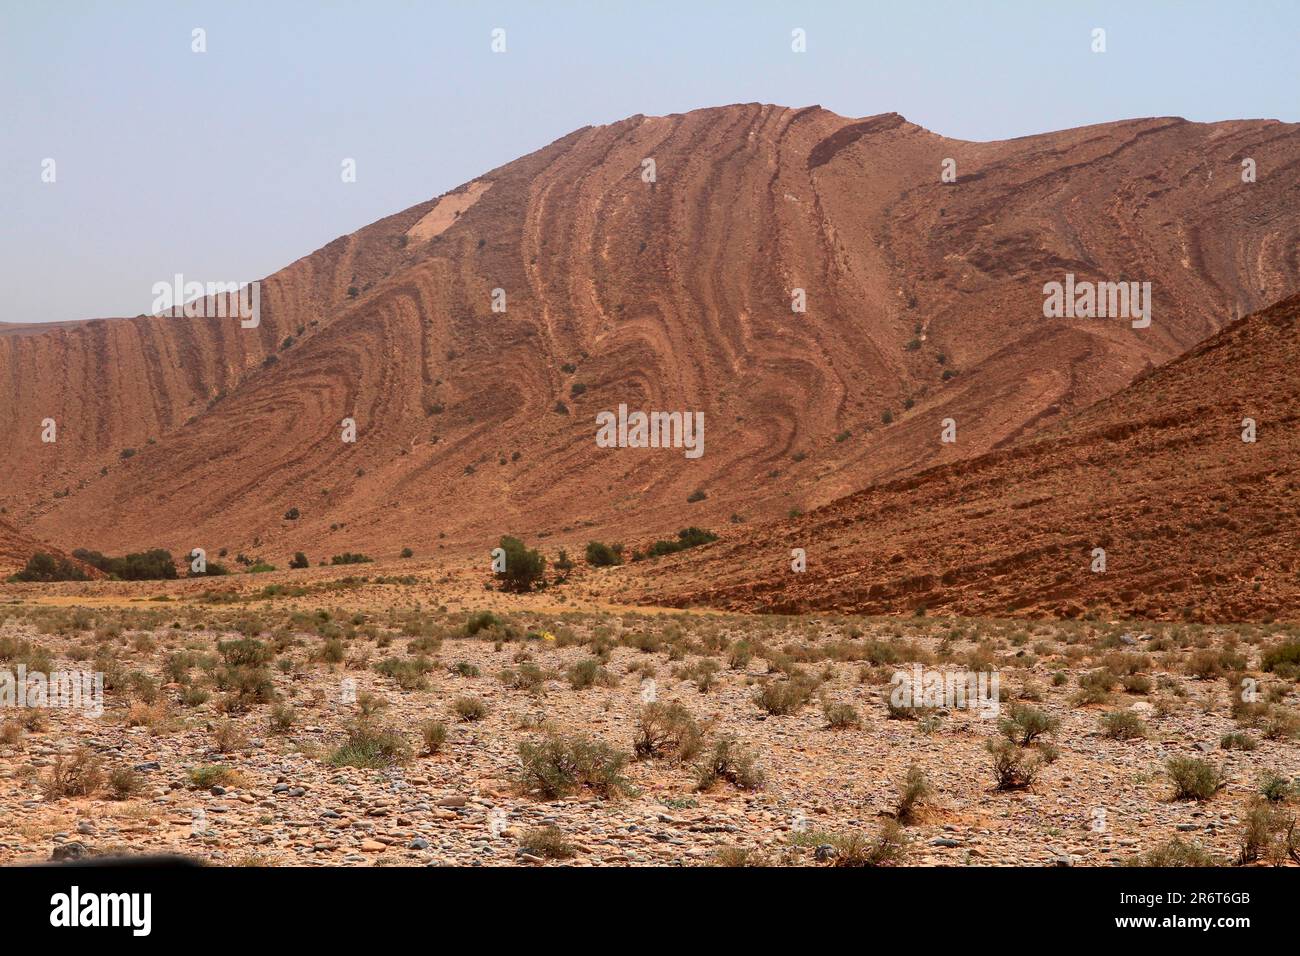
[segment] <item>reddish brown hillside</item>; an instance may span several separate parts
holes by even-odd
[[[68,548],[231,547],[281,560],[298,547],[317,557],[353,548],[388,555],[407,544],[423,552],[442,544],[480,547],[501,532],[614,537],[777,516],[826,503],[869,484],[993,448],[1118,389],[1149,364],[1167,361],[1245,311],[1295,291],[1300,277],[1300,127],[1264,120],[1195,125],[1178,119],[1135,120],[994,143],[950,141],[891,114],[855,121],[821,110],[742,105],[583,129],[446,195],[339,239],[265,281],[261,328],[242,331],[234,320],[116,319],[0,337],[0,500],[21,525]],[[640,409],[705,411],[706,454],[692,461],[677,450],[597,449],[594,416],[621,403]],[[1043,284],[1071,273],[1094,280],[1153,282],[1152,327],[1134,330],[1126,320],[1043,319]],[[929,438],[942,417],[961,422],[961,442],[941,447]],[[58,443],[40,442],[41,421],[58,421]],[[1259,182],[1241,183],[1240,163],[1254,158]],[[357,420],[356,444],[340,441],[343,418]],[[807,290],[807,313],[791,312],[792,289]],[[946,158],[956,160],[957,183],[940,182]],[[492,311],[493,289],[505,291],[506,312]],[[643,159],[655,160],[655,182],[643,181]]]
[[[1295,619],[1300,612],[1300,419],[1295,377],[1300,361],[1300,295],[1240,321],[1127,389],[1031,439],[965,462],[950,464],[863,491],[793,521],[752,530],[674,558],[625,569],[644,600],[679,605],[702,604],[775,612],[899,613],[925,607],[929,612],[986,615],[1013,613],[1076,616],[1095,609],[1110,615],[1207,620]],[[791,548],[807,550],[807,570],[799,575],[790,569]],[[1106,572],[1092,571],[1093,548],[1106,550]],[[1256,421],[1256,442],[1242,441],[1245,418]],[[930,441],[939,441],[939,422],[930,421]]]

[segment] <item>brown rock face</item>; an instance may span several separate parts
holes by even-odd
[[[351,549],[388,556],[404,545],[482,547],[502,532],[614,538],[778,516],[827,503],[864,487],[995,448],[1120,389],[1145,367],[1173,358],[1240,315],[1294,292],[1300,267],[1300,127],[1263,120],[1199,125],[1176,119],[1136,120],[993,143],[950,141],[891,114],[855,121],[822,110],[740,105],[580,130],[454,191],[340,238],[262,282],[260,326],[242,330],[235,319],[134,318],[0,332],[0,501],[19,525],[70,549],[239,548],[281,559],[300,547],[314,557]],[[598,449],[595,415],[623,403],[632,409],[705,412],[706,454],[692,461],[678,449]],[[1044,319],[1043,286],[1070,273],[1080,280],[1152,282],[1152,325],[1136,330],[1124,319]],[[940,446],[933,433],[946,416],[959,422],[960,442]],[[58,422],[57,443],[39,440],[44,418]],[[1256,161],[1258,182],[1241,182],[1242,159]],[[356,443],[342,441],[344,418],[356,420]],[[791,311],[796,288],[806,290],[806,313]],[[955,160],[956,183],[942,182],[945,159]]]
[[[1205,620],[1293,619],[1300,608],[1300,448],[1295,375],[1300,363],[1300,294],[1244,319],[1104,401],[1031,438],[967,461],[952,463],[862,491],[793,521],[748,532],[660,563],[630,570],[645,600],[780,612],[827,610],[858,613],[899,613],[921,608],[941,613],[1078,616],[1092,610],[1119,616]],[[807,571],[793,573],[790,554],[795,547],[807,550]],[[1105,550],[1105,571],[1094,570],[1096,548]],[[1254,420],[1255,442],[1248,442],[1246,418]],[[938,421],[931,421],[932,441],[940,439]]]

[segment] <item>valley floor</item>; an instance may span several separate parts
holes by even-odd
[[[553,598],[518,598],[444,584],[445,600],[428,581],[362,571],[367,580],[320,576],[298,589],[225,593],[192,583],[10,587],[0,608],[0,671],[100,671],[106,679],[103,715],[48,708],[0,708],[0,863],[106,853],[179,853],[219,865],[634,865],[887,863],[909,865],[1110,865],[1181,852],[1222,864],[1253,854],[1290,865],[1284,825],[1300,808],[1300,674],[1283,651],[1297,643],[1295,626],[744,616],[590,606],[567,610]],[[889,708],[892,676],[917,665],[930,672],[969,669],[999,676],[998,715],[957,707]],[[1030,786],[999,791],[989,744],[1002,740],[1006,758],[1037,773]],[[1199,799],[1177,799],[1171,774],[1221,771],[1223,786]],[[894,821],[909,770],[922,795],[901,828]],[[1031,726],[1043,730],[1028,746],[1010,742]],[[1258,696],[1239,702],[1241,679],[1253,680]],[[638,740],[655,751],[638,760]]]

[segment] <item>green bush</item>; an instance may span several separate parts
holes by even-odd
[[[566,841],[561,830],[552,825],[525,831],[519,839],[520,848],[532,855],[552,859],[569,859],[577,853],[576,849]]]
[[[218,642],[217,648],[218,652],[226,663],[232,667],[253,666],[261,666],[270,662],[274,657],[274,652],[271,647],[253,638],[245,638],[237,640],[222,642]]]
[[[993,759],[993,768],[997,790],[1002,791],[1026,789],[1032,786],[1043,763],[1043,758],[1038,752],[1017,746],[1010,740],[991,740],[986,745]]]
[[[1288,665],[1294,668],[1300,668],[1300,640],[1294,640],[1276,645],[1266,650],[1262,656],[1261,669],[1272,673]]]
[[[88,575],[74,563],[65,558],[57,558],[43,552],[36,552],[28,560],[24,568],[9,577],[11,581],[22,582],[84,581],[89,579]]]
[[[769,680],[754,694],[754,702],[768,713],[775,716],[782,716],[794,713],[801,709],[811,696],[812,688],[806,679],[797,676],[783,680]]]
[[[594,686],[611,687],[617,685],[617,678],[603,666],[597,658],[586,658],[575,663],[568,668],[566,674],[567,679],[574,690],[583,690]]]
[[[563,797],[585,787],[603,796],[616,796],[629,791],[630,787],[621,774],[628,758],[605,743],[587,737],[552,734],[537,742],[525,741],[518,746],[521,760],[520,783],[526,791],[535,792],[548,799]]]
[[[335,767],[348,766],[362,768],[386,768],[410,758],[410,747],[402,736],[392,731],[373,727],[362,721],[351,730],[346,741],[330,755],[328,762]]]
[[[1032,706],[1021,704],[1012,704],[1009,718],[1003,718],[999,723],[999,731],[1009,740],[1023,747],[1031,745],[1043,734],[1055,732],[1059,726],[1059,720]]]
[[[829,729],[853,729],[859,727],[861,723],[859,716],[853,705],[847,702],[838,702],[824,701],[823,706],[823,712]]]
[[[908,840],[900,824],[893,820],[886,820],[877,836],[871,838],[859,833],[832,836],[829,841],[832,851],[829,857],[832,866],[860,868],[899,865],[905,857]]]
[[[75,549],[72,556],[97,568],[111,577],[123,580],[157,580],[176,579],[178,575],[173,557],[169,551],[162,549],[152,549],[145,552],[129,553],[124,557],[118,558],[107,556],[99,552],[82,549]]]
[[[1126,866],[1151,867],[1206,867],[1220,865],[1211,854],[1198,845],[1185,842],[1177,838],[1172,838],[1144,854],[1140,854],[1127,862]]]
[[[648,548],[646,553],[649,558],[677,552],[717,540],[717,535],[703,529],[694,527],[678,530],[677,540],[659,540],[655,542]]]
[[[1175,800],[1207,800],[1226,784],[1226,779],[1221,769],[1199,759],[1187,757],[1172,757],[1166,761],[1166,771],[1175,785]]]
[[[761,789],[765,781],[764,773],[757,767],[757,760],[753,753],[740,747],[733,738],[725,738],[716,742],[713,749],[697,768],[697,789],[702,792],[709,790],[720,781],[726,781],[743,790],[754,790]]]
[[[481,699],[465,696],[456,698],[453,704],[453,708],[459,719],[465,722],[475,722],[482,719],[487,713],[487,706]]]
[[[680,761],[691,760],[700,752],[703,736],[701,729],[691,714],[679,703],[666,704],[655,702],[644,705],[639,715],[637,732],[632,746],[637,759],[649,759],[674,756]]]
[[[1143,721],[1133,712],[1126,710],[1120,710],[1105,714],[1102,718],[1102,728],[1106,736],[1113,739],[1126,740],[1142,738],[1147,736],[1147,729]]]
[[[444,722],[435,720],[428,720],[421,725],[421,734],[426,754],[434,754],[440,752],[445,743],[448,732],[447,726]]]
[[[505,570],[496,574],[502,590],[517,593],[525,593],[531,591],[534,586],[542,582],[545,569],[545,558],[536,549],[528,549],[520,539],[509,536],[504,536],[500,539],[499,546],[505,553]]]
[[[610,546],[600,542],[593,541],[586,544],[585,557],[588,564],[596,567],[621,565],[623,561],[623,546],[619,544]]]
[[[360,553],[345,552],[342,554],[332,556],[330,560],[331,565],[346,565],[373,562],[373,558]]]

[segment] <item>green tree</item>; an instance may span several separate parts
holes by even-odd
[[[518,593],[526,593],[542,582],[545,569],[545,558],[538,550],[528,549],[520,539],[509,536],[504,536],[500,539],[499,546],[505,553],[505,570],[496,574],[502,590]]]

